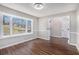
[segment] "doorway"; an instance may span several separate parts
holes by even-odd
[[[70,37],[70,16],[58,16],[51,18],[50,29],[50,33],[51,31],[50,35],[51,37],[64,38],[68,39],[69,41]]]

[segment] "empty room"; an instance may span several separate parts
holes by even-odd
[[[79,4],[77,3],[0,3],[0,55],[79,55]]]

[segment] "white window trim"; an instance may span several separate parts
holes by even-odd
[[[14,15],[8,14],[9,13],[0,12],[0,15],[4,16],[2,15],[11,16],[10,21],[10,35],[5,35],[4,37],[3,32],[3,18],[1,18],[1,24],[2,22],[1,27],[1,35],[0,39],[12,37],[20,36],[24,35],[28,35],[33,34],[33,19],[29,18],[22,17]],[[12,34],[12,17],[20,18],[26,20],[26,21],[29,20],[32,22],[31,25],[31,32],[29,33],[27,32],[27,28],[25,33],[16,34]],[[27,26],[27,21],[26,23],[26,28]]]

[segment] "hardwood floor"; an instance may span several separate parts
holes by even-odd
[[[75,46],[68,45],[70,46],[66,47],[65,47],[61,45],[53,43],[50,43],[50,41],[45,40],[37,38],[38,39],[36,39],[23,43],[13,46],[3,49],[0,50],[0,55],[79,55],[79,54]],[[74,46],[75,48],[76,49],[73,48]],[[55,39],[55,38],[54,37],[54,39]],[[54,42],[55,42],[55,41],[54,40]]]

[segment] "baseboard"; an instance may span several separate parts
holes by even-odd
[[[0,49],[1,49],[13,46],[19,44],[32,40],[37,38],[31,38],[26,40],[21,41],[11,44],[0,47]]]
[[[76,47],[79,53],[79,46],[77,44],[71,43],[70,43],[68,39],[68,44],[76,46]]]
[[[62,36],[49,36],[52,37],[56,37],[60,38]]]
[[[75,45],[77,44],[72,43],[71,44],[69,40],[68,39],[68,44],[73,45],[77,46]]]
[[[51,40],[43,37],[42,37],[38,37],[38,38],[46,40]]]
[[[77,44],[76,46],[79,53],[79,45]]]
[[[62,38],[66,38],[68,37],[56,36],[49,36],[52,37]]]
[[[70,45],[72,45],[76,46],[76,47],[79,53],[79,48],[77,44],[74,44],[70,43]]]

